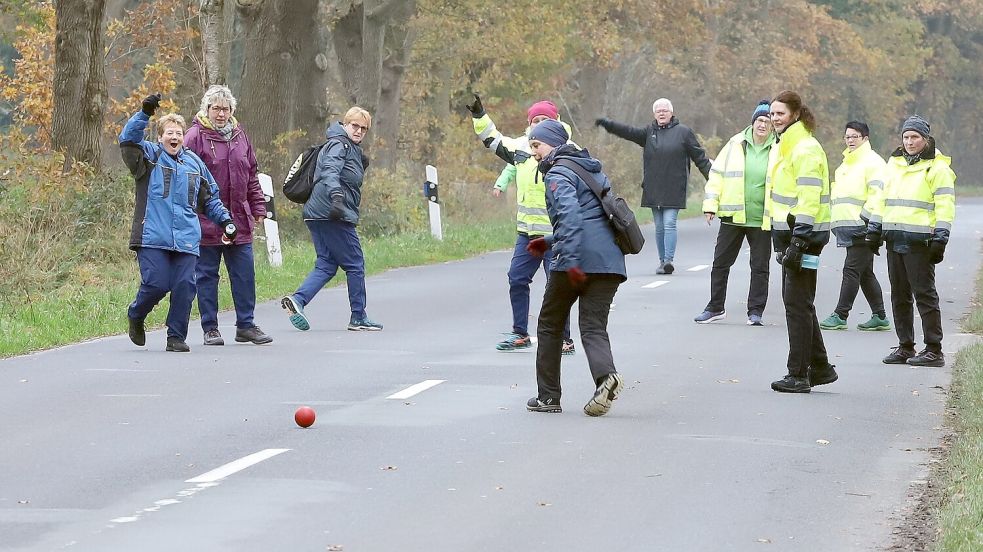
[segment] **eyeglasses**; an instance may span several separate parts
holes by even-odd
[[[351,121],[348,125],[351,127],[353,132],[359,132],[363,134],[368,132],[369,128],[370,127],[360,125],[356,123],[352,122]]]
[[[231,111],[231,107],[223,106],[216,106],[214,105],[209,107],[209,110],[212,111],[220,113],[230,113]]]
[[[855,135],[849,134],[844,136],[844,140],[847,141],[854,140],[858,140],[864,138],[860,135]]]

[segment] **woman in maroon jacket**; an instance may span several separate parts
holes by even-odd
[[[219,265],[224,255],[236,313],[236,341],[263,344],[272,342],[272,338],[264,333],[253,321],[255,305],[255,274],[252,243],[254,226],[266,217],[265,200],[257,176],[257,161],[248,137],[233,115],[237,102],[228,87],[213,84],[206,92],[193,124],[185,135],[185,145],[203,160],[218,184],[221,200],[227,206],[239,231],[233,242],[223,241],[221,229],[200,214],[202,236],[199,259],[196,270],[198,302],[205,345],[225,345],[218,327],[218,293]]]

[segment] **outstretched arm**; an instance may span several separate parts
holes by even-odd
[[[640,128],[620,123],[605,118],[595,119],[595,125],[603,128],[610,133],[621,138],[631,141],[642,147],[646,146],[645,145],[648,133],[648,128],[644,127]]]

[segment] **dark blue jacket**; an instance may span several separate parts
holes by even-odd
[[[321,151],[318,159],[314,180],[315,184],[310,197],[303,207],[303,220],[340,220],[354,224],[358,224],[362,182],[367,162],[359,145],[352,142],[341,123],[337,122],[330,125],[326,131],[327,144]],[[331,206],[331,197],[342,193],[344,200],[343,216],[339,219],[334,219],[330,216]]]
[[[553,236],[545,236],[553,251],[553,271],[563,272],[576,267],[588,274],[616,274],[627,280],[625,258],[615,241],[615,235],[598,198],[586,183],[572,169],[554,164],[560,159],[572,160],[594,175],[604,191],[611,187],[609,179],[601,170],[601,163],[590,156],[586,150],[577,150],[575,146],[567,144],[554,149],[549,156],[540,163],[540,171],[545,173],[547,209],[553,229]]]
[[[142,247],[157,248],[198,255],[201,238],[200,224],[197,213],[202,212],[217,225],[232,218],[222,203],[216,183],[202,160],[189,149],[182,147],[174,157],[168,154],[160,143],[144,140],[144,132],[150,118],[141,111],[133,115],[125,125],[119,137],[122,158],[135,180],[136,201],[129,243],[130,249],[136,250]]]

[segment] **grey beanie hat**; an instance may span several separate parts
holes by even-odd
[[[930,126],[928,122],[920,116],[916,114],[907,118],[903,124],[901,131],[903,133],[907,131],[914,131],[926,138],[930,136]]]
[[[535,125],[529,135],[529,141],[536,140],[554,147],[558,147],[566,143],[569,139],[569,135],[561,123],[553,119],[547,119]]]

